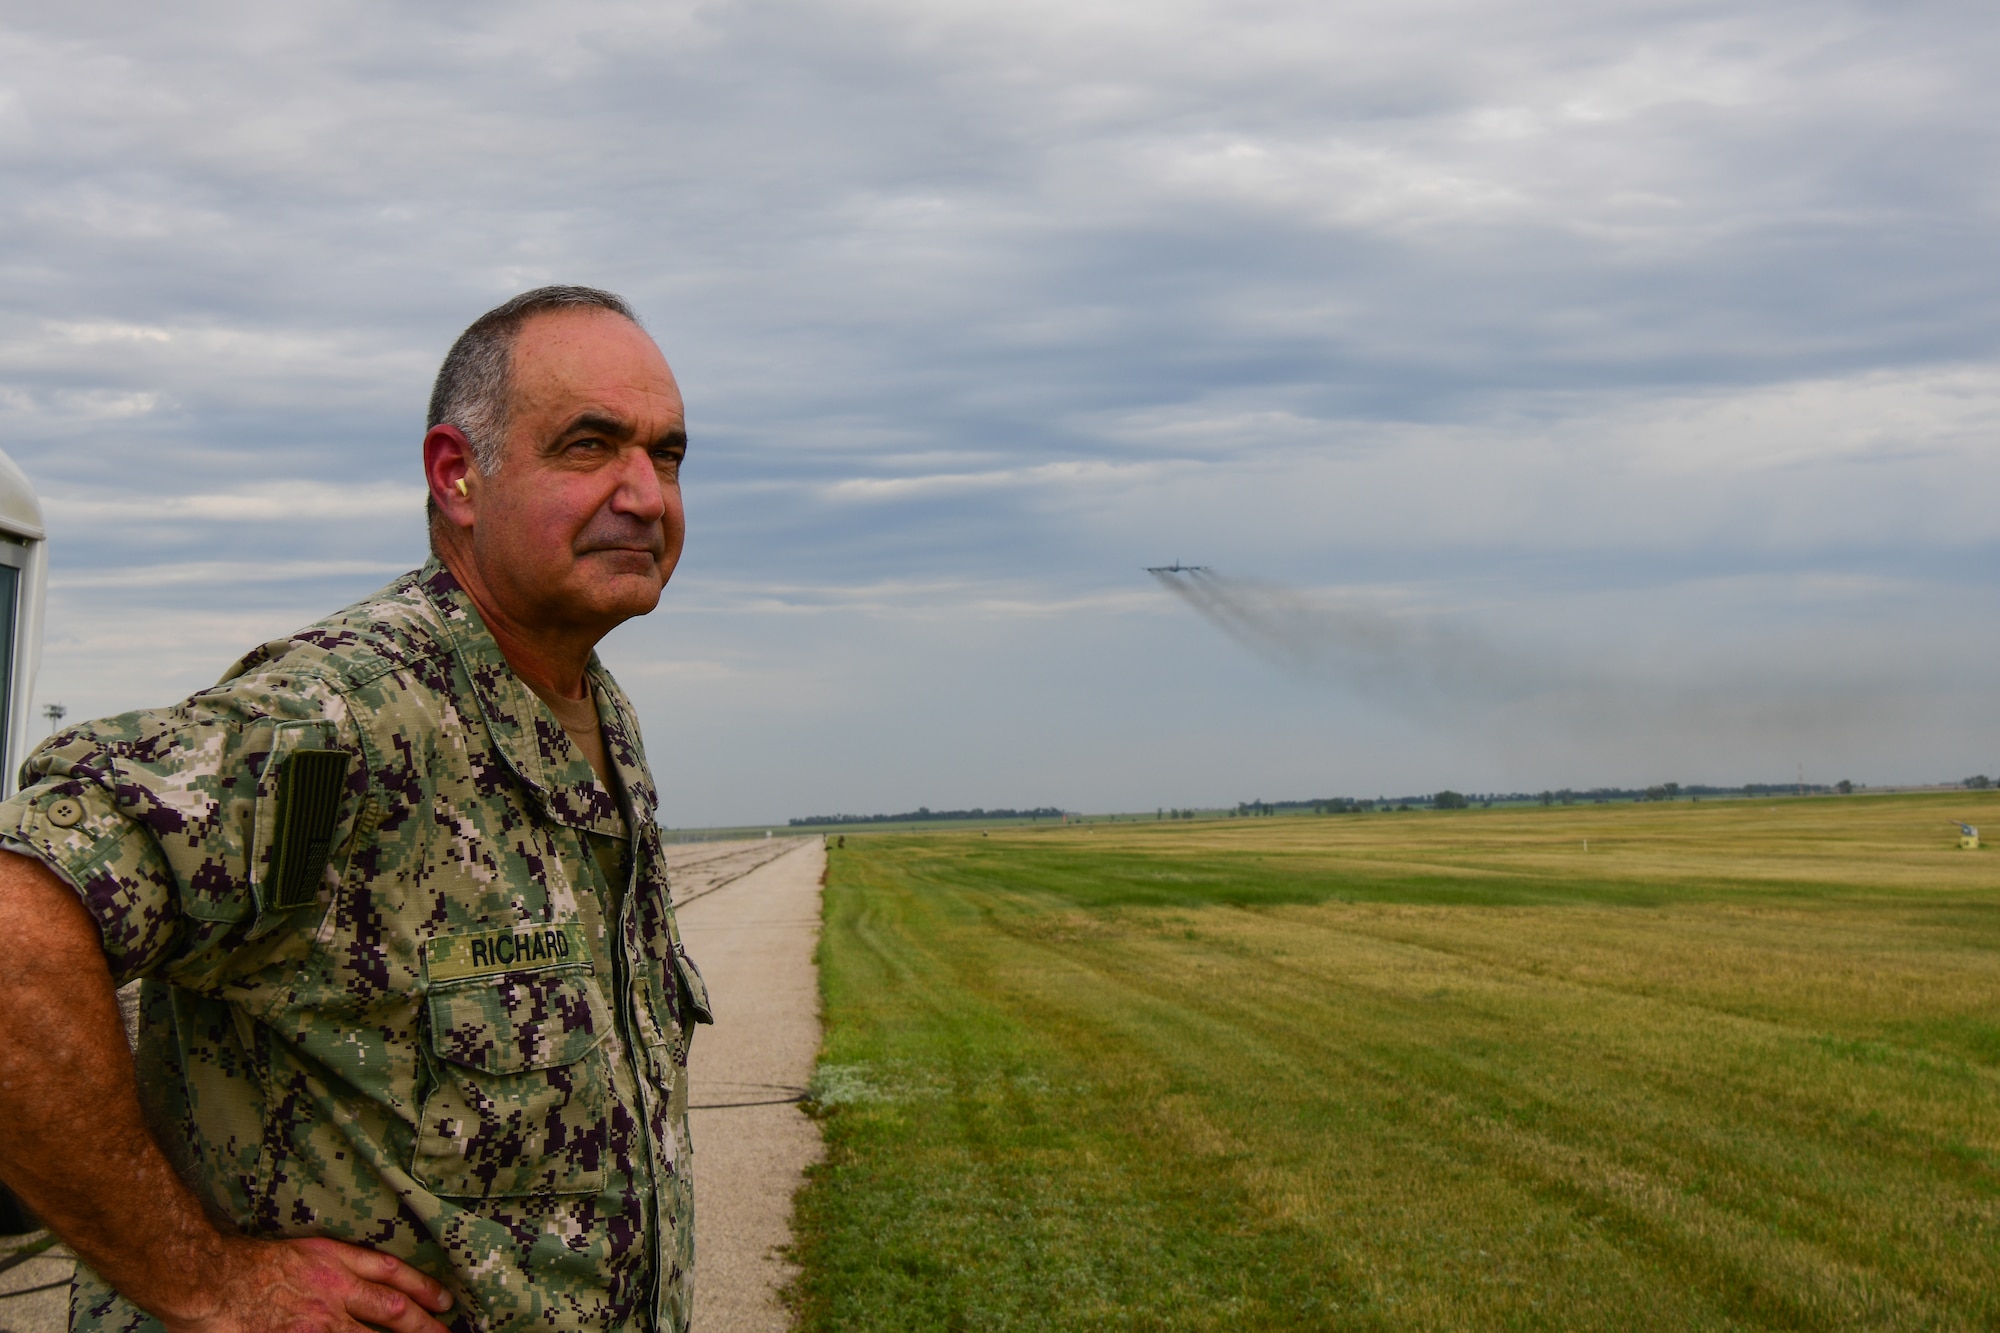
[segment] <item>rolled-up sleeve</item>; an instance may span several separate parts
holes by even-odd
[[[267,859],[277,763],[290,750],[338,745],[339,726],[311,712],[309,699],[276,698],[253,681],[237,681],[165,709],[130,713],[86,724],[52,736],[25,762],[20,793],[0,805],[0,837],[9,848],[35,856],[72,885],[101,931],[106,958],[118,983],[157,973],[198,990],[211,989],[228,978],[231,956],[245,939],[263,934],[256,884],[260,861]]]

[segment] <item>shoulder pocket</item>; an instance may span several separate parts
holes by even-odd
[[[285,723],[274,728],[269,756],[258,779],[252,843],[248,864],[251,908],[259,920],[253,936],[267,931],[281,914],[317,904],[341,840],[343,807],[353,755],[346,751],[322,748],[325,729],[320,723]]]
[[[425,942],[428,1038],[436,1082],[423,1106],[411,1174],[437,1195],[457,1197],[494,1197],[598,1191],[604,1185],[608,1122],[608,1073],[600,1047],[611,1028],[610,1016],[573,924],[435,938]]]
[[[342,750],[297,748],[285,757],[278,777],[268,863],[265,867],[260,903],[266,910],[285,910],[314,903],[330,859],[351,756]]]

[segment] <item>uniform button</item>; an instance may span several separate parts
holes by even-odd
[[[48,809],[47,816],[50,822],[58,827],[69,828],[79,823],[83,817],[84,811],[82,805],[76,800],[69,798],[62,798],[53,803]]]

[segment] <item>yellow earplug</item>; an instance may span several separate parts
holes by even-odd
[[[456,481],[455,486],[462,498],[467,496],[467,485],[465,479],[462,477]]]

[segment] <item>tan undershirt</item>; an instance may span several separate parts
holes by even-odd
[[[567,699],[541,690],[531,684],[530,687],[555,715],[562,727],[586,758],[595,774],[608,791],[617,791],[611,776],[594,694],[586,687],[586,695],[580,699]]]

